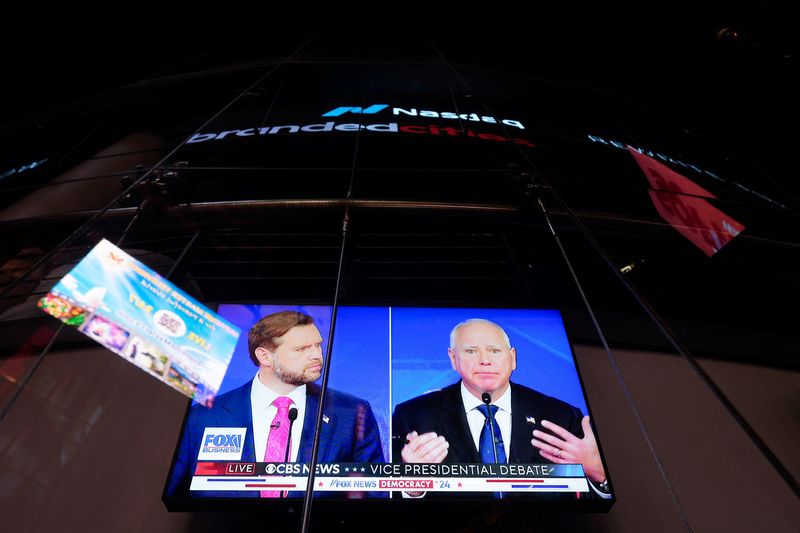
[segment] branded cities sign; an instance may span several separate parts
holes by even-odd
[[[195,144],[215,140],[230,138],[282,134],[311,133],[352,132],[365,131],[394,134],[398,133],[455,137],[466,137],[493,142],[510,142],[521,146],[535,147],[534,143],[527,139],[516,136],[515,132],[526,129],[521,121],[513,119],[498,119],[492,116],[444,111],[394,107],[390,109],[388,104],[375,104],[367,107],[351,106],[337,107],[320,115],[324,117],[339,117],[346,114],[373,115],[388,112],[393,116],[401,118],[412,117],[431,119],[442,119],[457,122],[457,126],[442,126],[435,124],[400,124],[394,121],[367,124],[359,123],[338,123],[334,121],[301,125],[293,124],[234,129],[215,132],[197,132],[186,143]],[[469,127],[470,123],[490,124],[500,128],[499,133],[477,132]]]

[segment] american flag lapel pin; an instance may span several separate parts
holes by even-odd
[[[526,418],[526,422],[532,424],[536,425],[536,421],[535,418],[531,416],[527,416]]]

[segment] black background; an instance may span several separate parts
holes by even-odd
[[[206,13],[190,5],[169,11],[130,6],[81,12],[29,9],[5,17],[1,43],[5,62],[0,121],[8,127],[44,111],[145,78],[162,75],[191,65],[228,64],[247,59],[280,57],[291,39],[340,38],[342,56],[369,46],[370,33],[393,33],[400,42],[414,34],[434,43],[449,59],[499,70],[559,79],[603,88],[649,110],[681,120],[699,132],[720,137],[737,152],[766,163],[786,178],[792,173],[792,129],[798,117],[796,72],[797,32],[784,2],[750,0],[729,2],[628,2],[521,6],[482,4],[470,8],[463,4],[430,6],[419,3],[386,4],[379,8],[339,4],[334,8],[291,7],[270,5],[218,6]],[[719,35],[724,28],[732,28],[738,37],[729,32]]]

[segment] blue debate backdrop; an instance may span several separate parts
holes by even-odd
[[[372,407],[379,427],[385,458],[389,461],[391,412],[398,403],[457,382],[460,376],[452,369],[447,353],[450,331],[458,323],[471,318],[483,318],[496,323],[505,329],[517,354],[517,367],[510,380],[567,402],[588,413],[584,396],[560,313],[556,310],[452,308],[357,307],[341,306],[339,311],[333,349],[329,387],[367,400]],[[263,316],[285,310],[296,310],[312,316],[327,345],[331,320],[331,308],[326,306],[221,304],[218,314],[243,330],[219,391],[222,394],[252,380],[258,370],[248,356],[247,331]]]
[[[343,307],[339,307],[330,371],[329,387],[358,397],[370,403],[379,428],[384,457],[389,459],[390,437],[389,422],[391,414],[389,396],[389,309],[385,307]],[[220,304],[217,313],[243,330],[226,374],[219,391],[219,395],[253,380],[258,369],[249,358],[247,332],[260,318],[273,313],[289,310],[301,312],[313,317],[316,325],[323,337],[323,351],[327,350],[332,310],[330,306]]]

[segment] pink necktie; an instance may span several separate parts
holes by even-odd
[[[264,458],[264,462],[284,462],[286,457],[286,452],[290,440],[288,411],[292,403],[291,399],[287,397],[278,397],[273,401],[272,405],[276,406],[277,412],[271,424]],[[260,491],[261,498],[277,498],[281,496],[281,491]]]

